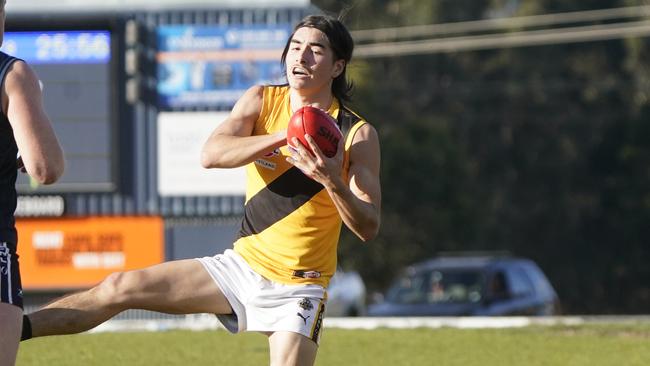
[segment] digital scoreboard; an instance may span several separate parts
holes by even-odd
[[[107,30],[41,30],[35,31],[6,32],[1,51],[24,60],[33,68],[40,80],[43,93],[44,107],[64,150],[66,162],[66,171],[59,181],[51,186],[39,186],[25,174],[19,174],[17,188],[20,194],[80,192],[110,192],[116,189],[115,151],[117,131],[112,90],[115,86],[112,65],[113,52],[111,32]]]

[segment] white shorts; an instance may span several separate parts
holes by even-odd
[[[222,291],[233,309],[234,314],[222,315],[216,315],[226,329],[233,333],[248,331],[270,332],[281,331],[287,331],[301,334],[311,339],[318,344],[321,331],[326,299],[326,291],[322,286],[313,284],[303,285],[290,285],[277,283],[269,280],[256,273],[239,254],[230,249],[221,254],[211,257],[196,258],[200,261]]]

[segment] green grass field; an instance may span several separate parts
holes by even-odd
[[[316,365],[478,365],[482,366],[527,365],[567,365],[576,366],[611,365],[615,366],[650,365],[650,325],[591,325],[576,327],[561,326],[553,327],[532,327],[512,329],[429,329],[395,330],[391,329],[359,330],[325,329]],[[22,343],[19,352],[17,365],[79,366],[95,365],[118,366],[141,365],[268,365],[268,348],[266,337],[253,333],[232,335],[222,330],[197,332],[187,331],[176,331],[145,333],[102,333],[42,338]]]

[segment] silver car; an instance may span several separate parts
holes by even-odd
[[[366,288],[364,282],[359,274],[355,271],[344,271],[339,268],[331,280],[328,289],[328,300],[325,308],[327,316],[334,317],[359,316],[365,315],[366,311]]]

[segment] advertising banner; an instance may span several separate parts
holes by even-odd
[[[213,108],[231,108],[244,91],[255,84],[279,84],[287,83],[280,62],[281,55],[292,29],[288,25],[208,26],[193,26],[181,25],[161,26],[157,28],[158,46],[157,60],[158,68],[158,102],[160,108],[165,109],[196,107]]]
[[[223,169],[204,169],[200,163],[200,156],[203,145],[215,128],[227,118],[229,112],[161,112],[158,116],[158,191],[161,196],[199,196],[222,195],[245,195],[245,168]]]
[[[27,290],[82,288],[93,286],[113,272],[137,269],[164,262],[164,233],[163,220],[159,217],[89,217],[87,218],[31,219],[18,219],[16,224],[19,237],[18,252],[23,288]]]

